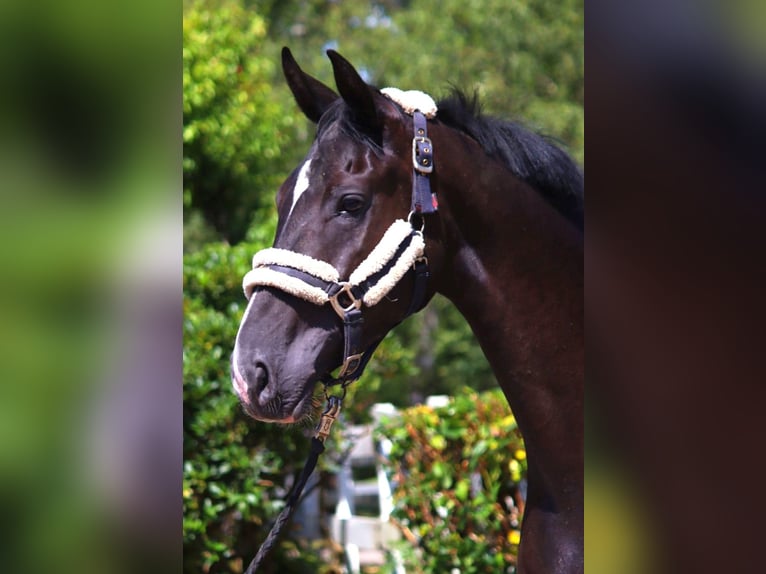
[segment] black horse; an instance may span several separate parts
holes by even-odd
[[[281,186],[277,197],[279,223],[273,248],[257,254],[244,283],[249,302],[241,323],[232,360],[233,384],[247,413],[260,420],[291,423],[309,416],[317,381],[348,383],[358,377],[373,350],[387,332],[439,292],[451,300],[468,320],[518,420],[528,452],[528,491],[519,557],[519,572],[544,574],[583,572],[583,389],[584,385],[583,282],[583,178],[573,161],[555,145],[515,124],[480,115],[475,102],[456,93],[436,105],[426,94],[370,87],[341,55],[329,50],[339,95],[300,69],[286,48],[281,57],[286,79],[302,112],[319,127],[306,159]],[[341,365],[340,375],[329,376]]]

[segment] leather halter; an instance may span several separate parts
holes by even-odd
[[[362,350],[363,305],[372,306],[381,300],[402,278],[411,267],[415,274],[412,300],[402,320],[420,310],[425,304],[426,285],[429,275],[427,259],[424,254],[423,224],[422,214],[436,212],[438,207],[435,194],[431,192],[429,175],[433,170],[433,145],[427,134],[427,119],[420,111],[414,110],[413,115],[414,132],[412,145],[413,183],[411,210],[408,221],[396,220],[367,258],[345,281],[339,281],[337,271],[328,263],[298,253],[280,249],[264,249],[254,256],[253,269],[243,277],[243,287],[248,300],[256,287],[272,287],[319,305],[329,302],[343,322],[344,334],[343,362],[337,377],[327,375],[321,380],[327,386],[339,384],[344,387],[361,377],[364,369],[381,339]],[[395,249],[386,243],[401,237]],[[382,251],[386,260],[374,261]]]

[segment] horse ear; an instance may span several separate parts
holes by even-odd
[[[376,109],[373,92],[370,87],[361,77],[351,64],[334,50],[328,50],[327,54],[332,63],[336,84],[341,96],[355,113],[356,119],[370,127],[377,127],[381,124]]]
[[[318,80],[305,73],[298,65],[288,48],[283,46],[282,53],[282,66],[284,75],[298,105],[308,119],[317,124],[322,115],[332,103],[338,99],[338,95],[330,88]]]

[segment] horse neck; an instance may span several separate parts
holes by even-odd
[[[438,149],[442,156],[448,151],[457,161],[437,164],[440,211],[446,250],[445,271],[438,290],[454,303],[470,324],[517,418],[532,460],[534,454],[541,471],[553,482],[557,473],[582,464],[583,368],[583,235],[528,185],[514,177],[505,167],[489,159],[473,140],[453,135],[453,150]],[[562,444],[570,447],[569,454],[561,455]]]

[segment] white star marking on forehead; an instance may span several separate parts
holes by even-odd
[[[301,196],[309,187],[309,177],[311,160],[307,160],[300,169],[296,183],[293,191],[292,200],[292,204],[287,217],[288,220],[298,200]]]

